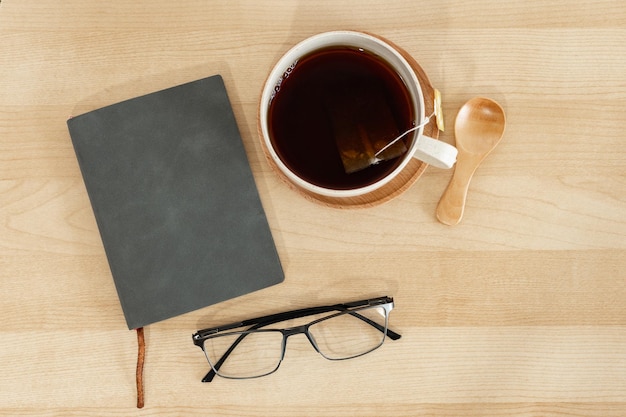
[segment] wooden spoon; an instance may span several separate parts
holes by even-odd
[[[506,120],[504,111],[499,104],[488,98],[477,97],[470,100],[461,107],[455,122],[455,134],[458,153],[455,170],[448,186],[441,198],[437,207],[436,214],[439,221],[448,225],[455,225],[462,219],[469,183],[476,169],[484,159],[496,146],[500,141],[505,130]]]

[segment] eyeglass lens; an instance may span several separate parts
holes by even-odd
[[[215,336],[204,341],[204,350],[209,363],[219,376],[231,378],[251,378],[266,375],[275,371],[281,362],[283,354],[283,334],[278,330],[258,330],[249,332],[236,332]],[[227,357],[223,363],[219,363],[223,357]]]
[[[321,354],[326,358],[332,360],[348,359],[365,354],[377,348],[383,343],[387,326],[387,317],[386,310],[380,306],[376,306],[334,316],[319,321],[309,326],[309,333]]]

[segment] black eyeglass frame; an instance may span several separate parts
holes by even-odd
[[[363,300],[346,303],[300,309],[259,317],[216,327],[199,330],[192,335],[193,343],[204,351],[204,341],[226,331],[237,329],[243,327],[248,329],[232,332],[241,334],[231,346],[215,364],[210,363],[211,369],[202,380],[202,382],[211,382],[216,375],[232,379],[249,379],[268,375],[278,370],[284,354],[286,339],[292,335],[301,333],[305,334],[315,349],[325,358],[333,360],[349,359],[367,354],[381,346],[384,342],[385,336],[379,345],[370,350],[347,358],[333,359],[327,357],[320,352],[315,343],[311,340],[308,329],[311,325],[338,315],[353,312],[353,316],[358,318],[382,332],[392,340],[398,340],[401,335],[375,322],[364,316],[358,314],[359,310],[376,306],[388,306],[386,321],[388,320],[388,314],[393,308],[393,298],[386,296]],[[240,378],[220,375],[218,371],[230,354],[243,339],[246,335],[263,327],[284,321],[333,311],[337,311],[339,313],[318,319],[304,325],[283,329],[274,329],[283,333],[283,352],[277,366],[273,370],[262,375]]]

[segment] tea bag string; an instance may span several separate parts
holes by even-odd
[[[377,157],[387,149],[394,144],[399,140],[408,134],[419,129],[429,123],[431,118],[436,115],[436,111],[433,111],[429,116],[424,119],[422,123],[407,130],[394,139],[378,151],[376,152],[374,156]]]

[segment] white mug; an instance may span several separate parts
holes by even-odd
[[[398,175],[414,157],[429,164],[441,168],[451,168],[456,161],[457,149],[451,145],[424,135],[423,130],[426,120],[424,98],[419,81],[412,67],[397,49],[378,37],[365,33],[353,31],[333,31],[318,34],[304,40],[293,47],[282,56],[271,71],[262,90],[259,108],[259,128],[262,139],[269,156],[283,175],[294,184],[312,193],[330,197],[354,197],[367,194],[382,187]],[[404,82],[407,88],[416,119],[415,126],[420,126],[407,135],[410,147],[394,170],[375,182],[361,187],[348,189],[336,189],[324,187],[314,184],[301,177],[283,162],[274,148],[270,134],[268,115],[271,101],[280,89],[281,84],[297,67],[298,62],[301,58],[321,49],[335,46],[345,46],[367,50],[381,58],[394,69]]]

